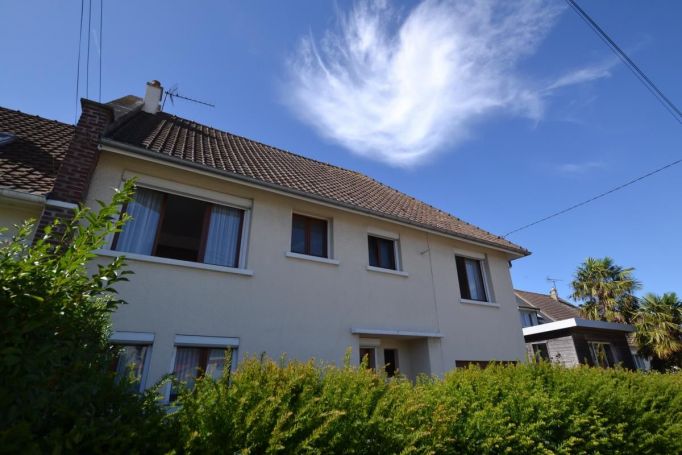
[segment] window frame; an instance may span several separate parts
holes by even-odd
[[[495,302],[491,290],[491,286],[489,282],[489,277],[487,269],[487,256],[458,250],[455,250],[455,270],[458,284],[458,288],[460,295],[460,301],[464,303],[469,303],[492,306],[498,306]],[[483,287],[483,291],[485,294],[485,300],[472,299],[469,291],[469,298],[465,297],[462,288],[462,283],[460,279],[460,273],[457,259],[458,257],[479,262],[478,263]],[[466,268],[462,271],[467,279]],[[468,280],[465,284],[468,290]]]
[[[332,259],[331,236],[332,238],[332,220],[328,218],[313,215],[298,211],[292,211],[291,216],[290,242],[289,253],[319,259]],[[324,221],[326,224],[324,244],[324,256],[315,255],[310,253],[311,247],[311,225],[309,220],[313,220]],[[293,242],[294,220],[295,217],[300,217],[305,218],[304,249],[306,251],[302,253],[293,250]]]
[[[539,360],[540,358],[547,361],[550,361],[549,347],[547,341],[543,341],[541,342],[531,343],[531,348],[533,352],[533,357],[535,360]],[[539,350],[536,349],[537,346],[541,346],[541,345],[545,347],[545,351],[547,355],[547,358],[542,357],[541,353],[539,356]]]
[[[589,340],[587,342],[589,351],[593,366],[604,368],[612,368],[618,363],[613,346],[611,342],[603,341],[597,341]],[[605,349],[606,359],[607,366],[602,365],[599,361],[598,354],[594,347],[598,345],[608,346],[609,351],[607,352]],[[608,353],[610,353],[610,360]]]
[[[208,193],[212,196],[215,192],[207,190],[200,190],[195,193],[178,191],[161,185],[147,184],[143,182],[136,183],[136,188],[159,192],[163,195],[162,207],[159,215],[159,219],[152,249],[152,254],[130,253],[122,251],[116,249],[121,232],[117,232],[112,236],[109,246],[109,250],[127,255],[155,258],[159,260],[154,262],[172,261],[192,265],[200,264],[210,267],[216,267],[225,269],[242,270],[246,269],[247,249],[250,226],[251,205],[242,199],[225,195],[225,199],[230,199],[230,201],[204,195],[197,193]],[[183,259],[169,258],[157,255],[158,242],[166,211],[166,206],[168,195],[194,200],[206,204],[203,218],[202,235],[201,235],[197,261],[191,261]],[[205,254],[205,250],[210,222],[210,212],[215,205],[235,209],[241,211],[239,234],[236,251],[236,263],[234,267],[203,262]],[[119,220],[127,212],[128,202],[120,209]]]
[[[399,272],[403,272],[402,267],[402,263],[400,256],[399,238],[375,233],[370,231],[367,234],[368,267],[372,267],[372,270],[379,271]],[[389,268],[376,265],[372,265],[369,259],[370,250],[369,243],[371,237],[378,239],[392,242],[393,246],[393,255],[395,268]],[[377,263],[379,263],[380,253],[377,247]]]
[[[522,328],[536,326],[540,324],[538,318],[537,311],[530,310],[524,309],[520,309],[519,311],[521,319]],[[530,324],[525,326],[525,316],[528,316],[530,320]]]
[[[154,339],[155,338],[153,333],[143,332],[114,331],[108,342],[113,346],[117,346],[121,347],[128,346],[143,346],[147,347],[141,373],[139,387],[139,393],[143,392],[146,388],[147,380],[153,351]],[[118,355],[115,362],[118,364]]]

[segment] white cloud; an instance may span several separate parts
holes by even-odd
[[[620,62],[615,58],[611,58],[600,63],[572,70],[565,74],[559,77],[553,82],[546,87],[545,92],[549,92],[557,89],[588,82],[604,78],[609,78],[612,74],[611,69]]]
[[[551,27],[562,8],[558,3],[542,0],[509,1],[475,0],[424,0],[402,18],[384,2],[358,3],[346,14],[340,14],[338,27],[319,40],[311,36],[305,37],[291,60],[287,100],[301,118],[312,125],[323,135],[358,154],[399,166],[409,166],[420,162],[447,144],[455,146],[466,138],[474,121],[489,113],[502,110],[539,119],[543,113],[543,89],[534,88],[523,81],[515,68],[522,57],[532,54]],[[548,91],[593,77],[588,72],[558,79],[544,89]]]
[[[601,162],[591,161],[592,162],[574,163],[567,163],[556,166],[556,169],[560,172],[568,174],[580,174],[585,173],[592,170],[596,170],[605,168],[605,164]]]

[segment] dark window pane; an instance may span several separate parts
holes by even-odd
[[[549,356],[547,344],[545,343],[539,343],[537,344],[533,344],[532,346],[534,355],[536,359],[549,360]]]
[[[384,349],[384,355],[385,371],[388,377],[394,377],[397,369],[397,351],[394,349]]]
[[[161,257],[192,261],[198,261],[208,204],[200,201],[169,194],[167,196],[163,218],[158,236],[155,255]]]
[[[360,361],[363,362],[367,358],[367,367],[371,369],[376,369],[375,348],[366,348],[360,347]]]
[[[461,296],[464,299],[482,301],[487,301],[487,299],[482,271],[482,265],[480,260],[456,256],[456,265]]]
[[[396,270],[395,247],[395,241],[372,236],[368,236],[368,240],[369,262],[370,266]]]
[[[320,257],[327,257],[327,223],[325,220],[315,219],[309,219],[310,233],[310,249],[308,254]]]
[[[291,251],[297,253],[306,254],[306,218],[302,216],[294,214],[292,220],[292,230]]]

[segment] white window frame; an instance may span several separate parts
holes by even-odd
[[[488,270],[488,260],[487,255],[480,253],[458,249],[454,249],[455,263],[455,277],[457,281],[458,287],[457,289],[460,294],[460,303],[473,304],[477,305],[499,307],[492,292],[492,284],[489,277]],[[459,281],[459,274],[457,268],[456,258],[457,256],[473,260],[479,261],[479,267],[481,272],[486,300],[482,301],[462,298],[461,293],[461,287]]]
[[[530,310],[524,309],[520,309],[519,311],[522,316],[526,315],[530,316],[530,325],[524,325],[525,322],[522,318],[522,327],[527,327],[539,325],[539,322],[537,316],[537,311]]]
[[[153,349],[154,337],[155,339],[154,333],[148,332],[116,331],[114,331],[109,340],[113,345],[124,346],[133,346],[138,345],[147,346],[147,349],[140,379],[139,390],[140,392],[144,391],[146,387]]]
[[[368,229],[366,236],[366,241],[368,241],[369,236],[391,241],[393,241],[396,269],[390,269],[379,267],[369,265],[369,256],[367,255],[368,264],[367,265],[367,270],[399,275],[407,276],[403,269],[403,265],[401,256],[400,237],[398,234],[391,233],[387,231],[380,230]],[[368,249],[366,253],[370,253]]]
[[[232,354],[230,371],[234,372],[238,364],[238,359],[240,339],[236,337],[202,336],[200,335],[180,335],[175,336],[172,356],[168,373],[172,375],[174,371],[178,347],[190,347],[220,349],[232,349]],[[170,403],[171,384],[165,384],[163,396],[163,402],[167,404]]]
[[[231,271],[245,275],[254,274],[247,267],[249,236],[251,228],[251,213],[253,206],[252,200],[215,191],[170,181],[156,177],[136,173],[125,170],[119,188],[120,190],[127,179],[137,178],[136,187],[142,188],[196,200],[216,205],[243,210],[244,214],[241,233],[239,257],[237,267],[228,267],[198,262],[166,258],[155,256],[123,252],[113,249],[114,233],[109,234],[105,241],[106,249],[95,252],[107,256],[119,256],[124,255],[128,258],[151,262],[176,265],[220,271]]]
[[[338,265],[339,261],[335,258],[335,254],[333,246],[333,218],[317,215],[304,211],[292,210],[290,216],[289,245],[285,256],[302,259],[309,259],[318,262],[323,262]],[[291,235],[293,232],[293,216],[296,215],[302,216],[319,220],[327,221],[327,257],[322,257],[293,252],[291,242]]]

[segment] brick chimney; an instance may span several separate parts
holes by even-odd
[[[70,219],[78,204],[84,202],[99,156],[99,144],[101,136],[107,127],[114,119],[113,109],[109,106],[85,99],[81,99],[82,112],[75,129],[74,136],[63,159],[56,177],[54,186],[47,198],[46,204],[37,227],[36,239],[40,237],[45,227],[49,225],[57,218]]]
[[[148,82],[146,86],[146,91],[144,99],[144,103],[142,109],[143,111],[148,113],[155,114],[160,111],[160,105],[163,92],[163,88],[158,80],[153,80]]]

